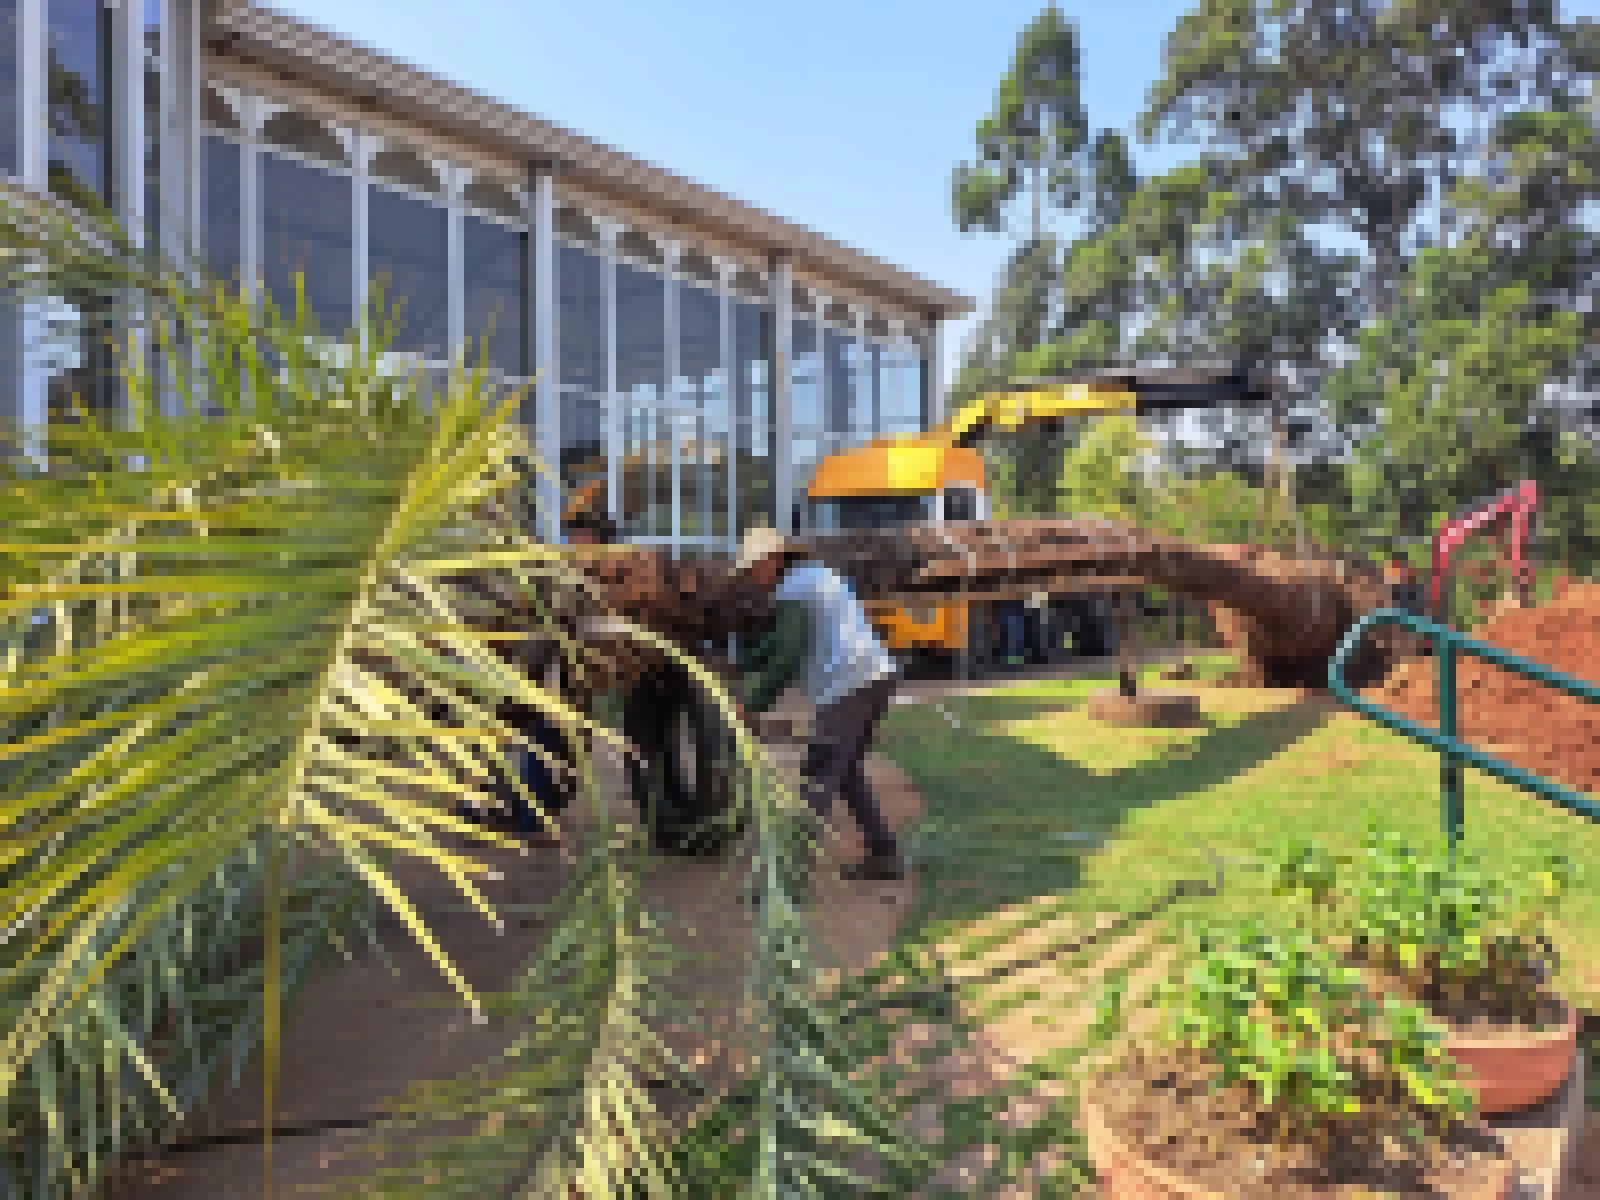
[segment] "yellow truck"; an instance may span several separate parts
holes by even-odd
[[[1184,369],[1105,370],[1066,378],[1020,380],[979,397],[944,424],[923,434],[883,438],[830,456],[818,465],[807,490],[806,529],[819,532],[926,522],[941,523],[989,519],[990,502],[984,461],[976,446],[990,431],[1056,424],[1072,417],[1128,412],[1141,414],[1264,402],[1271,398],[1274,382],[1240,369]],[[1033,597],[1008,604],[948,603],[922,607],[870,606],[871,617],[892,651],[904,657],[937,656],[976,676],[1005,658],[1050,662],[1068,653],[1092,656],[1114,653],[1115,631],[1109,595],[1085,594]]]

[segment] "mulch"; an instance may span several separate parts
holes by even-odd
[[[1589,794],[1600,794],[1600,706],[1488,663],[1462,654],[1456,664],[1458,737],[1511,764]],[[1600,584],[1573,584],[1555,601],[1538,608],[1501,610],[1473,637],[1588,682],[1600,682]],[[1402,663],[1383,684],[1368,690],[1365,697],[1429,728],[1437,728],[1436,664],[1430,657]]]

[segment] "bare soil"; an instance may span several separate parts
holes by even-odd
[[[1508,1153],[1499,1139],[1481,1127],[1457,1126],[1441,1139],[1409,1148],[1398,1135],[1381,1135],[1378,1140],[1334,1140],[1320,1150],[1306,1143],[1275,1144],[1271,1119],[1245,1086],[1214,1087],[1219,1068],[1204,1057],[1173,1052],[1131,1056],[1118,1067],[1110,1085],[1094,1089],[1108,1128],[1142,1158],[1217,1195],[1243,1200],[1294,1200],[1298,1197],[1365,1197],[1375,1194],[1406,1197],[1496,1198]]]
[[[1600,794],[1600,704],[1592,704],[1543,683],[1462,654],[1456,664],[1458,737],[1512,764],[1584,792]],[[1590,683],[1600,680],[1600,584],[1574,584],[1556,601],[1537,608],[1504,610],[1472,636]],[[1436,664],[1430,657],[1401,664],[1382,685],[1368,690],[1367,698],[1427,727],[1437,727]]]

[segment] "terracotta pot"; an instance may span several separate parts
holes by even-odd
[[[1565,1004],[1566,1018],[1559,1027],[1542,1032],[1511,1032],[1484,1037],[1450,1035],[1445,1042],[1446,1052],[1470,1072],[1464,1081],[1478,1095],[1480,1113],[1491,1116],[1520,1111],[1541,1104],[1563,1085],[1575,1064],[1579,1016],[1575,1007]]]
[[[1085,1087],[1080,1107],[1081,1123],[1089,1158],[1098,1178],[1100,1200],[1226,1200],[1227,1195],[1181,1177],[1150,1161],[1109,1128],[1091,1085]],[[1517,1175],[1515,1161],[1507,1157],[1495,1183],[1456,1200],[1511,1200]]]

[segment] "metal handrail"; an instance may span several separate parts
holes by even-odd
[[[1457,739],[1455,657],[1457,649],[1595,704],[1600,702],[1600,687],[1468,636],[1452,628],[1396,608],[1382,608],[1367,614],[1347,633],[1329,664],[1329,688],[1337,699],[1363,715],[1434,749],[1441,755],[1441,815],[1452,859],[1464,819],[1460,770],[1465,762],[1593,821],[1600,821],[1600,805],[1582,794],[1493,757]],[[1432,639],[1437,669],[1440,726],[1437,733],[1353,693],[1342,676],[1346,665],[1368,631],[1381,624],[1400,625]]]

